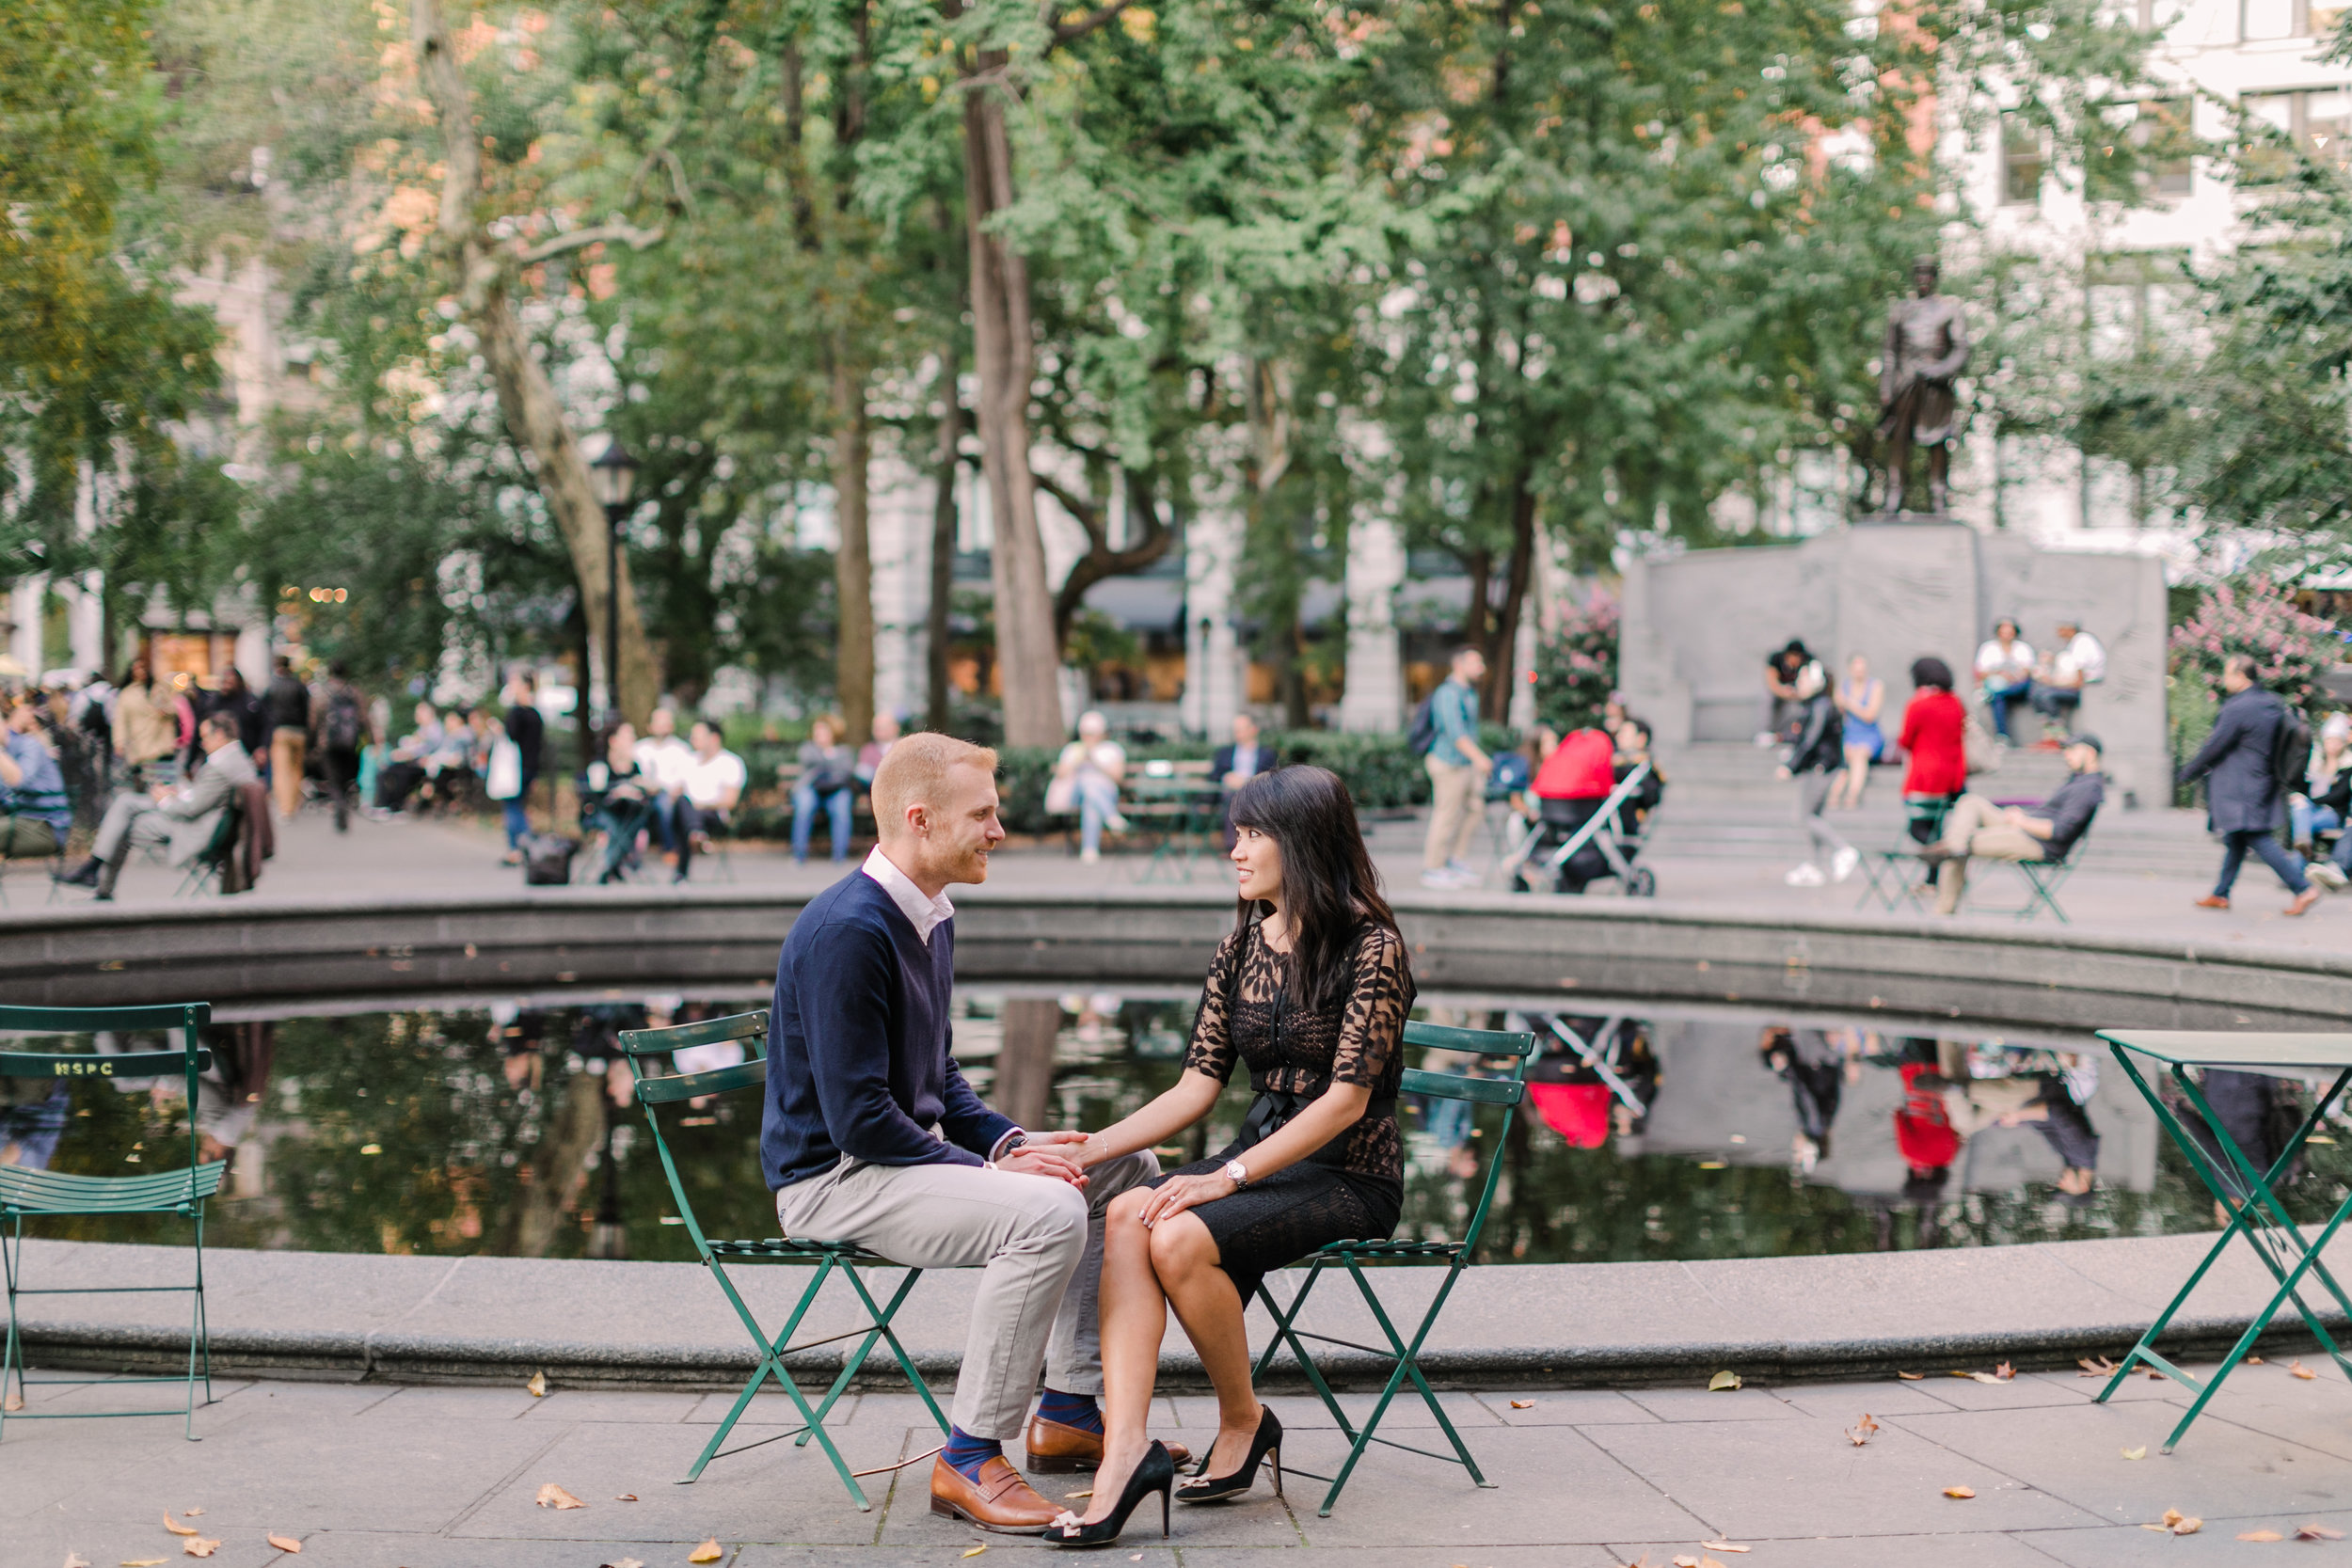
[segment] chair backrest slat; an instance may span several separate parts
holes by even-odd
[[[1523,1057],[1533,1054],[1537,1044],[1534,1033],[1526,1031],[1486,1031],[1409,1022],[1404,1027],[1403,1039],[1405,1046],[1466,1052],[1481,1055]]]
[[[1403,1074],[1402,1092],[1493,1105],[1517,1106],[1524,1101],[1527,1086],[1515,1079],[1484,1078],[1407,1069]]]
[[[741,1064],[686,1074],[675,1073],[641,1078],[634,1086],[638,1097],[649,1103],[666,1103],[725,1093],[765,1085],[767,1062],[763,1059],[755,1059]]]
[[[769,1025],[769,1011],[763,1008],[755,1011],[656,1029],[627,1030],[619,1033],[620,1048],[632,1056],[666,1053],[679,1049],[757,1037],[764,1040]]]
[[[90,1008],[0,1005],[0,1031],[62,1033],[177,1028],[211,1022],[210,1003],[199,1003]]]
[[[83,1053],[58,1054],[25,1053],[0,1053],[0,1077],[39,1078],[110,1077],[115,1078],[141,1078],[179,1072],[187,1066],[187,1055],[183,1051],[127,1053],[110,1055]],[[211,1068],[210,1050],[200,1047],[196,1053],[196,1069],[199,1073]]]

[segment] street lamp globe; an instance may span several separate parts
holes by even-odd
[[[600,455],[590,464],[590,472],[597,502],[609,511],[625,508],[630,499],[639,463],[616,436],[609,440]]]

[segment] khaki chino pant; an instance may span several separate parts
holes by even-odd
[[[1445,763],[1432,753],[1423,759],[1433,788],[1433,807],[1424,847],[1424,870],[1438,870],[1454,860],[1467,861],[1470,847],[1483,816],[1483,776],[1470,766]]]
[[[1941,844],[1959,858],[1947,860],[1938,870],[1939,913],[1956,913],[1966,884],[1966,859],[1972,857],[2018,862],[2038,862],[2044,858],[2045,843],[2006,820],[2004,809],[1983,797],[1968,793],[1954,802],[1945,819]]]
[[[271,782],[277,806],[281,817],[292,821],[300,808],[307,752],[307,733],[299,728],[281,727],[274,730],[271,738]]]
[[[1150,1180],[1160,1172],[1156,1157],[1140,1151],[1093,1167],[1085,1192],[1050,1178],[963,1165],[882,1166],[845,1156],[834,1170],[778,1191],[777,1216],[785,1235],[805,1240],[853,1243],[900,1264],[925,1268],[983,1267],[951,1412],[954,1426],[974,1436],[1006,1441],[1022,1435],[1041,1368],[1049,1386],[1065,1393],[1100,1394],[1102,1386],[1098,1297],[1106,1207],[1111,1199]]]

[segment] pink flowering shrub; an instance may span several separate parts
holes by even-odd
[[[2169,663],[2175,688],[2185,687],[2206,702],[2218,702],[2223,660],[2232,654],[2246,653],[2259,660],[2258,679],[2294,707],[2313,712],[2322,697],[2319,675],[2337,662],[2344,643],[2334,624],[2300,610],[2285,589],[2267,579],[2250,577],[2234,584],[2223,581],[2207,590],[2195,614],[2170,632]]]
[[[1534,663],[1537,712],[1541,721],[1561,733],[1597,723],[1608,697],[1617,684],[1619,609],[1615,596],[1597,585],[1581,604],[1569,607],[1562,616],[1557,631],[1539,641]]]

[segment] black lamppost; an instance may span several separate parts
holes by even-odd
[[[605,645],[607,701],[596,733],[597,752],[582,764],[601,760],[618,725],[621,707],[619,686],[619,606],[618,575],[620,524],[631,510],[633,485],[639,463],[616,436],[609,440],[603,451],[589,467],[596,496],[605,512],[608,527],[607,590]]]

